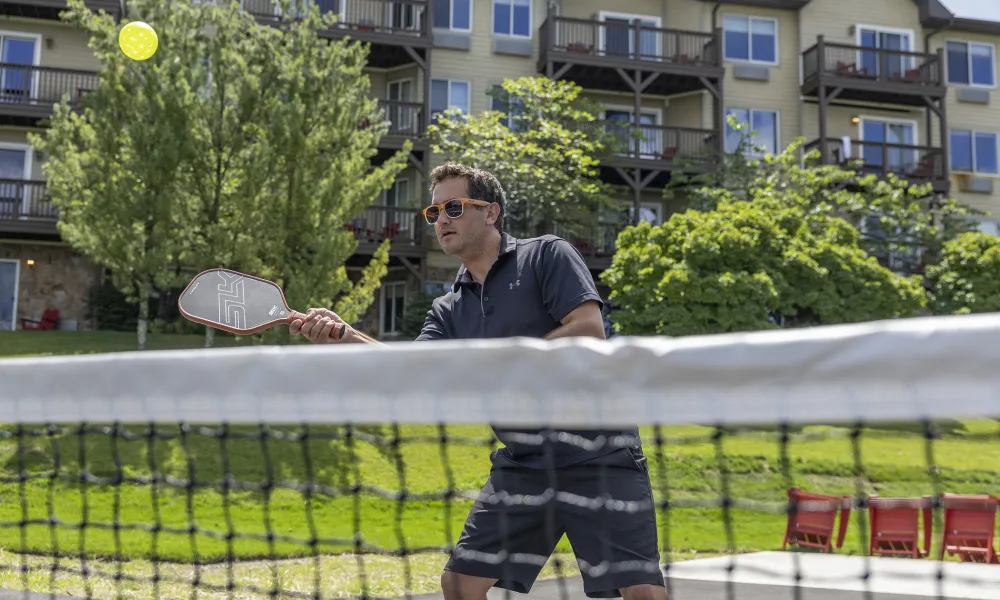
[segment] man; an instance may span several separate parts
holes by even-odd
[[[464,530],[441,578],[445,600],[484,600],[491,586],[528,593],[542,566],[532,562],[483,560],[483,555],[518,554],[547,558],[565,532],[583,569],[585,593],[591,598],[623,597],[627,600],[666,600],[664,581],[660,572],[655,515],[646,459],[642,454],[637,428],[625,431],[568,430],[588,441],[631,439],[631,445],[599,444],[590,449],[567,441],[533,442],[528,436],[548,432],[492,426],[505,447],[492,453],[490,476],[469,514]],[[502,231],[505,196],[499,181],[487,172],[451,163],[436,168],[431,175],[432,204],[423,211],[445,253],[463,261],[451,292],[433,302],[417,341],[525,336],[549,339],[578,336],[605,337],[601,300],[592,277],[578,250],[564,240],[552,235],[518,240]],[[289,328],[316,343],[374,341],[325,309],[311,309],[304,321],[294,321]],[[581,506],[556,497],[542,504],[492,504],[488,498],[502,492],[512,495],[543,496],[548,489],[590,499],[602,497],[644,505],[636,512]],[[483,385],[503,385],[489,379],[489,366],[469,365],[460,368],[483,368]],[[603,571],[589,575],[588,567]]]

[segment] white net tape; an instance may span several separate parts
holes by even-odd
[[[520,339],[328,346],[256,347],[199,351],[154,351],[66,357],[10,359],[0,362],[0,422],[75,422],[82,421],[157,422],[196,421],[246,423],[354,422],[551,424],[561,426],[611,426],[645,423],[761,424],[981,417],[1000,414],[1000,315],[908,319],[842,326],[670,339],[662,338],[569,339],[551,341]]]

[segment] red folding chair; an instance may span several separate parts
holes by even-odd
[[[797,487],[790,487],[787,492],[789,499],[789,512],[785,535],[782,546],[783,551],[789,545],[820,549],[828,553],[832,550],[834,527],[838,512],[840,516],[839,527],[836,540],[836,547],[841,548],[845,538],[851,510],[851,495],[835,496],[806,492]]]
[[[919,498],[882,498],[872,495],[869,499],[870,536],[869,554],[873,556],[907,556],[918,558],[928,555],[930,542],[932,535],[932,522],[931,515],[932,505],[930,495]],[[920,545],[920,520],[922,514],[923,520],[923,546]]]
[[[950,555],[956,555],[964,562],[970,562],[992,564],[1000,564],[994,545],[995,527],[997,509],[1000,504],[1000,499],[991,495],[974,495],[942,494],[944,509],[944,519],[942,541],[938,559],[943,560],[945,551]]]
[[[54,330],[58,323],[60,312],[58,309],[45,309],[40,320],[34,320],[21,317],[21,326],[22,330]]]

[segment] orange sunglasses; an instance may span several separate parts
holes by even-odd
[[[468,204],[478,207],[485,207],[490,205],[491,203],[485,201],[466,198],[453,198],[440,204],[434,204],[423,209],[422,213],[427,223],[432,224],[436,223],[443,209],[445,214],[451,219],[456,219],[460,217],[464,214],[465,205]]]

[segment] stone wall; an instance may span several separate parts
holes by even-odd
[[[88,330],[92,325],[86,302],[88,292],[100,277],[100,268],[67,246],[41,245],[28,242],[23,244],[0,244],[0,259],[18,259],[20,263],[16,328],[20,329],[20,317],[39,319],[45,309],[54,308],[60,310],[61,328]]]

